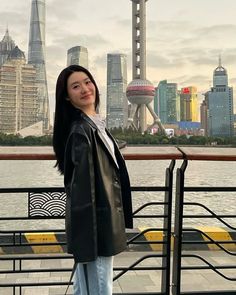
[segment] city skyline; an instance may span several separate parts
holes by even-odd
[[[161,80],[167,79],[169,82],[178,83],[178,88],[189,86],[196,86],[200,94],[206,92],[213,85],[213,71],[218,65],[218,57],[221,53],[223,67],[228,69],[229,81],[229,86],[236,84],[236,41],[234,44],[234,38],[236,27],[236,21],[234,15],[235,1],[227,0],[223,3],[219,0],[178,0],[174,1],[148,0],[147,5],[147,77],[156,87]],[[56,79],[59,73],[66,65],[67,50],[74,46],[84,46],[88,48],[89,62],[89,67],[98,83],[102,95],[101,100],[101,108],[105,111],[106,85],[106,59],[107,53],[120,53],[127,54],[128,74],[128,82],[132,81],[132,66],[131,62],[132,42],[132,27],[131,12],[132,6],[130,0],[102,0],[98,1],[72,0],[65,1],[46,0],[46,58],[51,116],[54,109],[54,96]],[[16,45],[27,54],[29,28],[30,22],[30,0],[16,0],[8,1],[2,0],[0,4],[0,33],[3,38],[7,27]]]

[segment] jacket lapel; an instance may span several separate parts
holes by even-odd
[[[86,115],[84,115],[83,118],[94,128],[95,128],[98,135],[98,136],[102,142],[106,150],[113,160],[114,163],[117,168],[119,169],[119,167],[117,163],[117,161],[114,154],[113,153],[107,141],[95,123]],[[114,149],[116,144],[116,143],[114,139],[110,136],[109,132],[108,135],[111,139],[114,145]],[[107,130],[106,131],[107,133]]]
[[[106,132],[109,137],[112,141],[114,145],[115,152],[115,154],[117,150],[123,159],[124,159],[122,153],[121,154],[120,149],[117,142],[110,132],[106,129]]]
[[[108,143],[107,142],[107,141],[99,129],[97,129],[97,132],[99,137],[105,146],[108,152],[112,158],[114,163],[119,170],[119,167],[117,163],[117,161],[114,154],[111,149]],[[112,139],[113,145],[114,143]]]

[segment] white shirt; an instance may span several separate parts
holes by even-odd
[[[100,114],[97,114],[93,116],[89,116],[89,117],[96,125],[106,141],[106,142],[109,146],[111,151],[112,151],[115,161],[116,159],[114,147],[114,145],[112,141],[108,135],[107,134],[106,129],[105,131],[106,126],[105,119],[102,118]]]

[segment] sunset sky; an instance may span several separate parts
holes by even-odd
[[[207,91],[212,84],[213,70],[217,67],[220,54],[222,58],[222,64],[228,71],[229,85],[234,87],[236,83],[236,0],[149,0],[146,3],[147,9],[147,77],[156,87],[160,80],[166,79],[170,82],[177,82],[179,88],[193,85],[197,87],[199,92],[199,103],[202,99],[201,93]],[[66,66],[66,58],[67,50],[71,47],[79,45],[87,47],[89,55],[89,68],[97,81],[101,92],[102,110],[105,111],[106,85],[106,61],[107,53],[126,53],[128,60],[128,82],[132,79],[131,71],[132,31],[131,25],[132,5],[131,0],[46,0],[46,58],[51,114],[54,110],[54,92],[56,79],[61,70]],[[20,49],[24,51],[27,58],[30,18],[31,0],[0,0],[0,40],[4,36],[7,26],[11,36]],[[236,98],[234,104],[236,108]]]

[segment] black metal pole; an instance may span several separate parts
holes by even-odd
[[[182,242],[182,237],[183,217],[183,213],[184,191],[184,173],[187,166],[187,160],[184,160],[184,161],[181,167],[177,169],[176,182],[176,189],[175,212],[174,235],[173,263],[172,286],[172,294],[175,295],[180,295],[181,290],[180,285],[181,287],[181,264]]]
[[[162,268],[163,266],[162,275],[161,290],[163,294],[169,295],[170,293],[170,268],[171,262],[170,264],[171,258],[171,234],[172,206],[172,202],[173,180],[173,172],[175,164],[175,160],[172,160],[169,167],[166,170],[165,186],[169,189],[165,192],[165,196],[164,203],[165,201],[164,210],[164,215],[168,217],[164,217],[163,227],[164,231],[163,232],[163,249]]]

